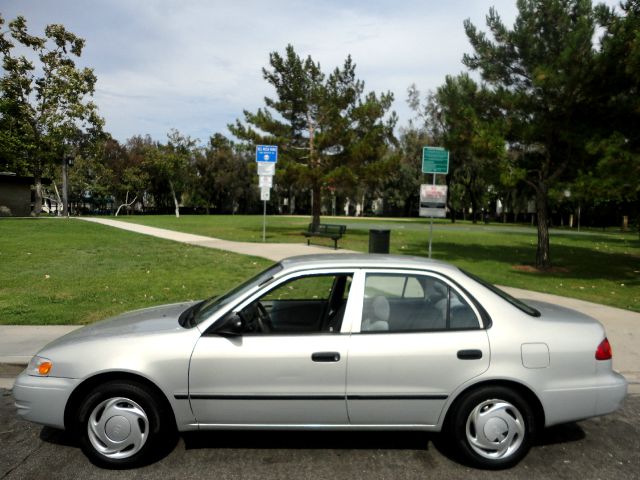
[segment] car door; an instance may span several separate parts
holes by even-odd
[[[258,293],[233,310],[244,316],[247,332],[236,336],[223,336],[213,333],[203,335],[197,343],[192,355],[189,378],[189,396],[196,419],[202,425],[255,425],[285,426],[298,425],[343,425],[348,423],[346,408],[346,361],[348,349],[351,309],[355,308],[348,303],[347,279],[352,278],[352,271],[315,271],[290,275]],[[270,311],[274,321],[265,332],[251,326],[251,311]],[[291,312],[297,310],[299,314],[292,316]]]
[[[351,296],[359,298],[360,312],[353,313],[361,322],[354,321],[348,361],[347,384],[348,410],[350,422],[355,425],[435,425],[450,394],[460,385],[485,371],[489,367],[490,355],[488,337],[481,324],[479,315],[469,298],[443,276],[405,271],[371,271],[362,272],[355,278]]]

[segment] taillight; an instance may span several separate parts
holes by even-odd
[[[612,351],[611,346],[606,336],[598,346],[595,353],[595,358],[598,360],[608,360],[612,359]]]

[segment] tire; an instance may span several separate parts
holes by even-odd
[[[176,434],[175,423],[171,421],[172,416],[150,389],[140,384],[127,381],[110,381],[96,387],[84,398],[79,407],[75,429],[82,450],[92,463],[100,467],[112,469],[132,468],[150,463],[166,452],[166,447]]]
[[[455,403],[448,432],[455,454],[462,455],[462,460],[473,466],[486,469],[498,469],[509,468],[517,464],[528,452],[533,442],[536,431],[536,420],[532,409],[528,402],[515,390],[500,386],[487,386],[468,392]]]

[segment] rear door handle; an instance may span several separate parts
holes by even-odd
[[[338,362],[340,359],[340,354],[337,352],[316,352],[311,355],[312,361],[317,362]]]
[[[472,360],[481,359],[483,355],[481,350],[475,349],[469,349],[465,350],[459,350],[457,353],[457,358],[463,360]]]

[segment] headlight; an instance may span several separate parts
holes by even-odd
[[[34,356],[30,361],[27,370],[27,374],[35,376],[48,376],[53,366],[52,361],[44,357]]]

